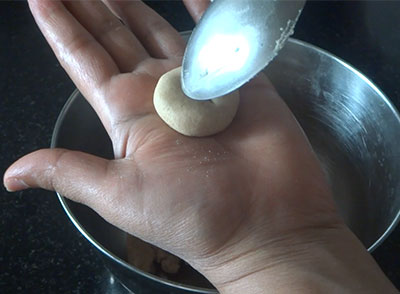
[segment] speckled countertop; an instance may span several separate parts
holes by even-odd
[[[0,199],[0,293],[125,293],[105,268],[96,252],[74,227],[63,211],[54,193],[38,190],[9,194],[2,187]],[[37,28],[30,14],[26,2],[0,1],[0,172],[4,171],[15,159],[33,150],[49,146],[53,127],[61,108],[72,91],[74,86],[56,60]],[[400,107],[400,1],[379,1],[322,2],[312,1],[307,4],[296,30],[295,37],[326,49],[353,65],[377,84],[396,106]],[[400,229],[399,226],[373,255],[389,278],[400,288]],[[180,31],[191,29],[193,24],[179,1],[151,1],[152,5]]]

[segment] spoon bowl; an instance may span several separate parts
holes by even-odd
[[[189,40],[183,60],[182,71],[182,89],[187,96],[197,100],[205,100],[219,97],[235,90],[249,80],[264,68],[277,54],[293,31],[295,25],[304,5],[305,0],[216,0],[209,7],[194,30]]]

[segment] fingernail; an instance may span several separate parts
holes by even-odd
[[[4,185],[8,192],[13,192],[29,188],[29,187],[23,180],[11,177],[12,178],[7,178],[4,183]]]

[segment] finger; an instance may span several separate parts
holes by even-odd
[[[149,57],[148,53],[137,39],[127,27],[100,1],[68,1],[64,4],[70,12],[95,39],[100,43],[113,59],[121,72],[131,72],[139,62]]]
[[[103,159],[87,154],[80,152],[61,149],[43,149],[24,156],[9,167],[4,176],[4,185],[10,191],[16,191],[28,188],[42,188],[59,192],[63,194],[67,194],[76,200],[75,196],[78,187],[96,187],[98,182],[103,182],[107,175],[107,170],[108,160]]]
[[[210,2],[209,0],[183,0],[184,3],[188,11],[192,17],[195,22],[197,23],[200,19],[207,7],[209,6]]]
[[[16,191],[28,188],[43,188],[49,190],[53,190],[70,199],[84,204],[91,207],[103,215],[110,215],[124,205],[124,198],[120,197],[117,202],[114,195],[120,195],[111,189],[118,189],[118,172],[115,167],[115,161],[111,161],[88,154],[76,151],[71,151],[63,149],[43,149],[24,156],[9,167],[4,176],[3,182],[5,187],[10,191]],[[131,180],[135,180],[133,176]]]
[[[106,108],[102,99],[95,99],[98,97],[103,97],[107,85],[111,78],[119,73],[119,69],[112,58],[103,47],[94,38],[70,13],[61,2],[49,0],[30,0],[29,5],[33,15],[40,29],[56,55],[61,64],[82,93],[87,99],[101,117]]]
[[[153,10],[141,1],[130,1],[120,0],[113,3],[120,8],[113,11],[121,11],[123,14],[121,18],[126,20],[131,30],[141,42],[152,57],[159,58],[181,58],[184,51],[185,44],[179,33],[164,19]]]
[[[61,2],[48,0],[31,0],[29,3],[33,14],[38,24],[59,60],[81,92],[96,111],[109,133],[112,123],[112,116],[118,116],[118,113],[110,111],[110,102],[107,93],[109,82],[113,80],[112,78],[120,73],[118,67],[112,58],[103,47],[71,14]]]
[[[124,16],[119,6],[115,4],[115,0],[101,0],[108,8],[114,15],[123,21],[124,24],[127,25],[127,22],[125,18],[124,20]]]

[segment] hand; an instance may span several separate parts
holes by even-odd
[[[57,2],[46,0],[31,0],[29,4],[36,21],[60,62],[74,82],[98,114],[112,141],[116,160],[107,160],[79,152],[59,149],[37,151],[20,159],[9,168],[4,177],[4,184],[11,191],[39,187],[56,191],[73,200],[90,206],[108,221],[126,231],[173,253],[183,258],[204,274],[222,291],[237,283],[267,272],[276,267],[289,264],[301,264],[307,248],[331,242],[333,237],[344,236],[360,248],[338,215],[319,163],[310,145],[290,111],[265,76],[260,75],[240,90],[241,102],[237,115],[230,127],[222,133],[206,138],[193,138],[182,136],[171,129],[156,115],[152,102],[154,87],[162,74],[180,65],[184,49],[184,43],[179,34],[163,19],[141,2],[137,1],[106,2],[86,1]],[[206,1],[188,1],[184,2],[197,20],[206,6]],[[115,14],[127,24],[122,24]]]

